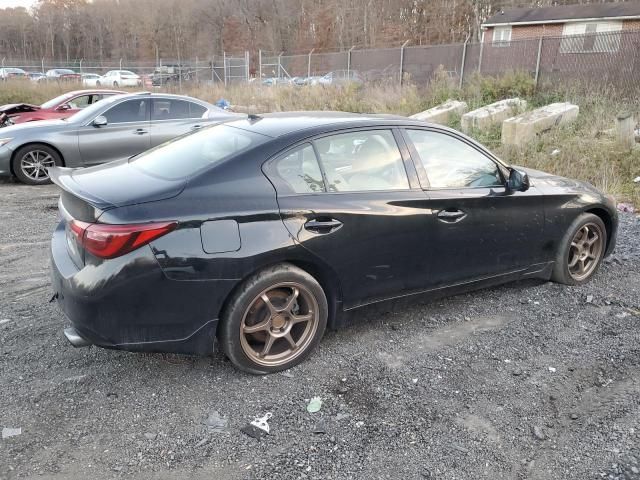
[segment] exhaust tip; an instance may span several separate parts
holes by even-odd
[[[90,346],[92,342],[90,342],[84,338],[77,332],[75,328],[70,327],[64,329],[64,334],[67,339],[74,347],[78,348]]]

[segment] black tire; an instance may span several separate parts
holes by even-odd
[[[15,153],[12,160],[13,171],[16,177],[23,183],[30,185],[40,185],[52,183],[46,171],[46,167],[53,166],[63,166],[63,162],[61,156],[52,148],[44,144],[33,143],[19,148]],[[27,162],[36,163],[36,158],[39,159],[41,167],[36,178],[35,170],[27,166]],[[30,176],[29,172],[34,172]]]
[[[599,269],[606,250],[607,242],[607,232],[606,227],[601,218],[596,215],[588,213],[584,213],[575,219],[561,240],[558,251],[556,255],[554,269],[551,277],[553,281],[568,285],[581,285],[591,280],[591,279]],[[576,235],[585,227],[595,232],[599,236],[600,247],[593,261],[593,265],[586,274],[584,278],[577,277],[570,271],[570,254],[572,257],[577,254],[572,251],[572,243],[574,243]]]
[[[286,370],[302,362],[315,350],[323,335],[327,325],[328,309],[327,300],[323,289],[313,276],[296,266],[284,263],[263,270],[246,279],[232,295],[222,315],[218,331],[218,338],[222,351],[237,368],[252,374],[266,374]],[[267,365],[259,363],[257,356],[253,357],[245,351],[247,347],[247,335],[244,331],[246,319],[259,300],[261,293],[276,291],[279,286],[290,283],[295,284],[301,288],[300,295],[309,296],[317,307],[317,314],[314,320],[315,330],[307,335],[307,342],[299,349],[290,349],[291,359],[283,358],[279,365]],[[283,342],[286,350],[289,343],[280,337],[274,344],[274,348],[278,341]],[[289,325],[290,339],[294,328],[301,324]],[[296,295],[304,306],[304,297]],[[302,308],[295,299],[297,309]],[[270,326],[267,330],[272,332],[274,327]],[[266,339],[271,334],[266,332]]]

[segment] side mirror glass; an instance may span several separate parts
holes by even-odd
[[[103,116],[98,116],[93,120],[92,125],[95,127],[102,127],[107,125],[108,123],[107,118]]]
[[[57,107],[57,111],[58,110],[62,111],[67,110],[71,108],[69,104],[64,104]]]
[[[527,173],[520,171],[516,169],[511,169],[509,178],[507,184],[508,189],[511,191],[525,191],[529,189],[530,185],[529,178]]]

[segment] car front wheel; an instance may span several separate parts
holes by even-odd
[[[50,179],[46,168],[57,166],[62,166],[63,164],[61,157],[56,151],[47,145],[41,144],[31,144],[18,149],[15,154],[13,160],[13,168],[15,176],[23,183],[31,185],[38,185],[50,183]]]
[[[222,350],[237,368],[253,374],[265,374],[285,370],[302,362],[317,346],[325,331],[328,313],[327,299],[322,288],[312,275],[290,264],[281,264],[259,272],[245,281],[231,298],[222,316],[218,336]]]
[[[588,213],[583,213],[574,221],[561,241],[559,250],[556,256],[552,279],[557,282],[569,285],[580,285],[589,281],[598,270],[605,253],[607,244],[607,231],[602,219],[596,215]]]

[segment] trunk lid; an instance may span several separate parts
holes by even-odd
[[[145,173],[134,167],[126,159],[94,167],[84,168],[75,168],[53,167],[48,170],[52,181],[66,192],[94,208],[103,211],[114,208],[162,200],[176,196],[183,190],[186,183],[186,179],[172,180],[162,179]]]

